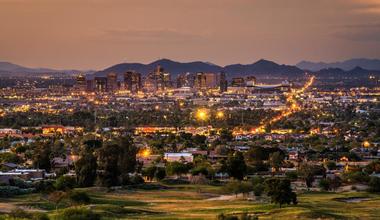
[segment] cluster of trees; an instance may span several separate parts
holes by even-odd
[[[235,194],[236,196],[241,193],[244,197],[250,193],[253,192],[256,197],[260,197],[264,191],[270,198],[272,203],[279,204],[281,208],[283,204],[297,204],[297,197],[296,193],[292,191],[291,185],[291,181],[286,178],[272,178],[264,179],[260,177],[255,177],[248,181],[239,181],[235,180],[230,182],[224,186],[226,192]]]
[[[124,185],[131,183],[131,181],[142,182],[137,180],[138,177],[131,178],[130,174],[135,172],[137,167],[136,156],[137,150],[130,137],[122,137],[102,143],[100,140],[91,140],[85,141],[80,152],[79,158],[75,165],[75,170],[76,172],[78,185],[82,187],[86,187],[94,185],[96,180],[99,185],[109,187],[111,186]]]
[[[19,128],[25,126],[39,126],[42,124],[59,124],[73,126],[79,126],[84,127],[89,130],[92,130],[96,127],[117,127],[124,126],[128,128],[139,126],[171,126],[175,127],[192,126],[204,125],[205,122],[198,121],[194,114],[193,109],[189,108],[183,108],[173,105],[172,107],[158,110],[153,108],[149,110],[143,109],[139,109],[119,110],[118,114],[114,114],[114,109],[124,109],[126,106],[112,106],[108,109],[79,110],[72,113],[50,114],[32,111],[24,112],[16,112],[8,114],[0,118],[0,127],[6,127]],[[206,125],[207,124],[217,127],[227,127],[231,128],[237,126],[256,126],[265,118],[269,118],[274,115],[274,112],[261,110],[247,110],[231,111],[225,112],[223,118],[218,118],[215,109],[211,109]]]

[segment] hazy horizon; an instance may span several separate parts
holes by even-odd
[[[380,59],[380,23],[375,21],[380,20],[380,1],[376,0],[286,0],[282,1],[268,0],[240,0],[234,1],[218,0],[196,1],[183,0],[179,1],[167,0],[158,1],[136,0],[123,1],[119,0],[48,1],[44,0],[0,0],[0,24],[2,28],[0,39],[0,60],[30,67],[39,67],[61,69],[102,69],[121,62],[134,62],[149,63],[158,59],[165,58],[181,62],[206,61],[222,66],[237,63],[248,64],[264,58],[282,64],[293,65],[303,60],[319,62],[333,62],[356,58]]]

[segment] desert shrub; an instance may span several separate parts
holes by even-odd
[[[9,214],[10,217],[14,219],[20,218],[23,219],[30,219],[32,216],[32,214],[25,211],[21,209],[17,208],[12,210],[11,211]]]
[[[32,215],[32,220],[49,220],[49,218],[47,214],[46,213],[38,212],[34,212]]]
[[[54,185],[55,181],[53,180],[43,180],[39,181],[35,182],[34,181],[33,186],[37,192],[49,193],[50,192],[54,191],[55,189]]]
[[[85,220],[89,219],[94,220],[100,220],[100,215],[88,209],[84,208],[67,208],[60,213],[58,219],[65,220]]]
[[[90,203],[90,199],[91,200],[89,196],[86,192],[76,191],[74,191],[69,194],[69,199],[73,202],[77,204],[86,204]]]
[[[76,185],[76,179],[74,177],[68,176],[60,176],[56,181],[54,185],[57,190],[64,190],[73,189]]]

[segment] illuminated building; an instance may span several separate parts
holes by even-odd
[[[86,80],[85,76],[81,74],[77,76],[76,79],[75,89],[79,90],[80,91],[85,91],[87,87]]]
[[[108,91],[107,86],[108,85],[107,81],[107,77],[95,77],[94,82],[95,80],[95,90],[98,92],[106,92]]]
[[[132,93],[136,93],[142,89],[141,74],[136,72],[131,71],[127,71],[129,72],[124,73],[124,89],[131,92]]]
[[[90,79],[88,80],[86,80],[86,91],[91,92],[93,92],[95,88],[95,81]]]
[[[193,162],[194,157],[193,156],[191,153],[165,153],[164,155],[164,159],[169,162],[175,162],[173,161],[182,162],[182,161],[189,162]]]
[[[199,72],[196,74],[195,81],[195,88],[199,90],[205,90],[218,88],[220,85],[220,75],[215,73],[209,73]]]
[[[221,72],[220,75],[220,81],[219,86],[220,92],[226,92],[228,87],[228,82],[226,78],[226,74],[223,72]]]
[[[176,86],[177,88],[186,87],[194,87],[195,75],[191,73],[183,73],[178,75],[176,81]]]
[[[145,90],[148,92],[162,92],[166,91],[166,89],[171,87],[171,78],[170,73],[164,72],[164,70],[161,66],[157,66],[155,70],[148,75],[145,81],[144,86]]]
[[[44,125],[46,126],[42,126],[42,133],[45,134],[57,134],[55,133],[64,134],[66,132],[65,127],[61,125]]]
[[[232,78],[231,86],[236,87],[240,87],[245,86],[245,81],[243,77],[234,77],[236,78]]]
[[[109,92],[113,92],[117,90],[118,89],[117,80],[117,75],[114,73],[110,73],[108,74],[107,75],[107,82],[106,91]]]
[[[248,76],[247,78],[246,76],[246,86],[252,86],[256,85],[257,80],[256,77],[252,76]]]

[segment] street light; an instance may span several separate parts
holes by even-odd
[[[150,156],[150,153],[151,155],[150,149],[144,149],[141,153],[142,157],[146,158]]]
[[[371,145],[369,141],[364,141],[363,144],[364,147],[367,148],[371,146],[369,145]]]
[[[223,119],[224,117],[224,112],[222,111],[218,111],[216,115],[218,117],[216,118]]]
[[[207,110],[203,109],[198,109],[196,115],[197,119],[203,121],[207,120],[208,116],[207,114]]]

